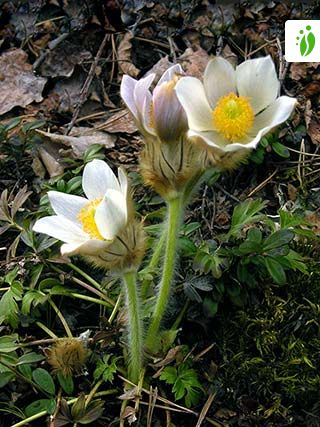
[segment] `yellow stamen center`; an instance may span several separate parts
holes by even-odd
[[[100,240],[104,240],[103,236],[101,235],[95,222],[95,218],[94,218],[96,210],[102,199],[98,198],[91,201],[85,206],[81,209],[78,215],[78,218],[82,225],[83,230],[87,233],[88,233],[91,238]]]
[[[228,95],[221,97],[212,113],[214,127],[219,132],[227,139],[234,142],[239,140],[246,136],[248,132],[252,127],[254,119],[254,112],[247,98],[242,96],[238,96],[233,93],[228,94]]]

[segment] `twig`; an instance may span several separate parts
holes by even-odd
[[[92,64],[86,80],[81,90],[79,100],[75,108],[71,121],[68,126],[66,133],[67,136],[72,129],[78,117],[81,108],[87,97],[89,88],[94,76],[97,65],[100,58],[110,35],[106,34],[100,46]]]
[[[216,393],[211,393],[213,394],[210,394],[207,400],[202,409],[197,422],[196,427],[200,427],[205,419],[207,413],[210,408],[215,397]]]
[[[247,197],[249,198],[250,197],[254,194],[259,191],[275,176],[278,171],[278,167],[274,172],[261,183],[249,193]]]
[[[158,394],[158,390],[156,386],[153,390],[153,388],[154,387],[150,386],[150,390],[148,407],[147,418],[147,427],[152,427],[152,418],[154,409],[156,405],[157,396]],[[140,403],[143,404],[145,403],[141,401]]]
[[[33,70],[36,70],[42,63],[51,51],[53,50],[62,42],[69,36],[69,33],[63,33],[55,39],[48,43],[48,49],[46,49],[42,52],[36,60],[33,65]]]

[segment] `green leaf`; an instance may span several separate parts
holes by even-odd
[[[38,354],[34,352],[30,352],[23,355],[18,359],[17,366],[19,365],[36,363],[45,359],[46,358],[42,355]]]
[[[245,202],[241,203],[235,207],[232,218],[231,223],[231,227],[227,235],[227,237],[240,235],[239,234],[244,226],[255,223],[265,218],[265,215],[259,213],[263,209],[264,209],[267,203],[259,199],[254,200],[246,200]]]
[[[16,127],[20,124],[21,120],[21,118],[17,117],[9,121],[10,122],[5,125],[5,130],[8,131]]]
[[[11,371],[7,370],[8,371],[0,372],[0,388],[3,388],[5,386],[15,378],[15,374]]]
[[[96,370],[95,368],[94,375],[94,379],[97,380],[101,377],[102,377],[104,381],[108,382],[112,382],[114,378],[114,374],[116,373],[117,369],[117,362],[118,358],[116,357],[111,357],[111,355],[105,355],[102,359],[98,360]]]
[[[41,399],[35,401],[28,405],[25,409],[25,413],[26,417],[30,417],[40,412],[45,411],[49,414],[53,414],[56,406],[56,403],[54,399]]]
[[[12,335],[8,335],[0,337],[0,353],[11,353],[11,352],[16,350],[19,346],[16,342],[18,339],[18,334],[14,334]]]
[[[70,396],[73,393],[74,389],[74,384],[73,379],[71,375],[65,376],[60,372],[58,372],[57,375],[58,380],[60,385],[66,394]]]
[[[31,307],[32,305],[35,306],[39,304],[42,304],[47,301],[48,297],[47,295],[43,295],[43,293],[37,290],[31,290],[26,292],[24,296],[22,301],[21,312],[26,315],[30,313]]]
[[[286,282],[286,274],[283,267],[282,266],[277,260],[271,257],[267,257],[265,258],[264,259],[265,265],[270,275],[276,283],[280,285],[284,285]]]
[[[32,377],[33,377],[34,382],[43,390],[49,394],[52,395],[56,394],[55,393],[55,385],[52,377],[49,373],[49,372],[42,368],[37,368],[33,373]]]
[[[42,120],[38,120],[33,122],[25,124],[22,128],[22,132],[24,133],[28,133],[26,132],[37,129],[43,127],[46,123],[46,121]]]
[[[10,324],[13,328],[17,328],[17,327],[19,323],[19,319],[18,315],[19,311],[18,305],[15,299],[14,293],[10,289],[4,293],[0,301],[0,324],[4,323],[6,324]]]
[[[99,418],[100,418],[103,413],[104,409],[104,401],[100,400],[96,400],[91,402],[90,403],[87,407],[86,407],[84,415],[78,421],[78,423],[84,425],[92,423]]]
[[[168,366],[161,372],[160,379],[165,381],[168,384],[174,384],[177,378],[177,369],[174,367]]]
[[[294,238],[294,234],[293,231],[286,229],[282,229],[284,230],[279,230],[270,235],[263,243],[263,250],[264,252],[268,252],[272,250],[288,244],[289,244],[292,239]]]
[[[279,142],[274,142],[273,141],[272,146],[273,151],[281,157],[285,158],[289,158],[290,156],[290,154],[288,148]]]
[[[203,301],[203,310],[206,316],[210,318],[213,318],[216,314],[218,310],[218,302],[217,302],[213,300],[209,297],[205,297]]]

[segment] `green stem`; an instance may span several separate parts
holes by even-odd
[[[168,201],[168,213],[167,236],[163,268],[161,280],[155,308],[149,329],[147,335],[146,342],[146,346],[150,351],[154,350],[157,342],[157,336],[163,316],[167,307],[167,305],[171,289],[173,278],[177,248],[177,244],[181,213],[183,206],[182,200],[179,198]]]
[[[161,233],[160,238],[153,253],[149,263],[145,269],[146,271],[151,270],[151,271],[155,269],[159,264],[160,259],[163,252],[163,250],[166,240],[166,229],[162,229],[164,230]],[[143,301],[146,297],[148,293],[149,288],[151,281],[149,280],[145,280],[142,284],[141,291],[141,295]]]
[[[37,320],[36,325],[39,327],[51,337],[51,338],[56,339],[59,337],[46,326],[45,326],[42,322],[38,321]]]
[[[49,297],[48,302],[54,310],[57,316],[59,317],[60,321],[64,327],[65,330],[67,335],[69,338],[73,338],[73,336],[68,324],[65,319],[60,310],[51,298],[50,299]]]
[[[131,271],[123,274],[123,279],[126,291],[126,298],[128,317],[129,341],[129,351],[130,355],[129,366],[129,378],[137,385],[142,367],[143,337],[140,304],[136,281],[136,271]]]

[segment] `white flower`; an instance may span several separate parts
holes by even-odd
[[[120,231],[126,226],[128,217],[127,200],[128,184],[126,175],[120,167],[118,171],[118,179],[114,174],[111,169],[104,161],[95,159],[84,167],[82,185],[86,198],[55,191],[49,191],[48,196],[52,207],[56,215],[44,217],[36,221],[33,227],[34,231],[46,234],[64,242],[61,248],[61,254],[66,255],[82,254],[94,256],[108,247]]]
[[[186,115],[176,95],[174,88],[179,78],[183,71],[180,65],[176,64],[169,68],[162,76],[154,89],[152,95],[149,89],[155,77],[153,73],[138,81],[124,74],[121,84],[120,92],[122,97],[128,108],[131,112],[140,131],[145,135],[157,136],[164,142],[170,142],[177,141],[182,134],[186,132],[187,128],[187,120]]]
[[[194,77],[184,77],[179,80],[176,86],[176,93],[187,114],[189,127],[188,137],[201,140],[218,152],[223,153],[255,148],[262,137],[272,129],[288,119],[294,108],[296,99],[285,96],[279,97],[280,84],[276,74],[275,66],[270,56],[254,59],[245,61],[234,69],[228,61],[220,57],[216,57],[209,62],[205,70],[203,83]]]

